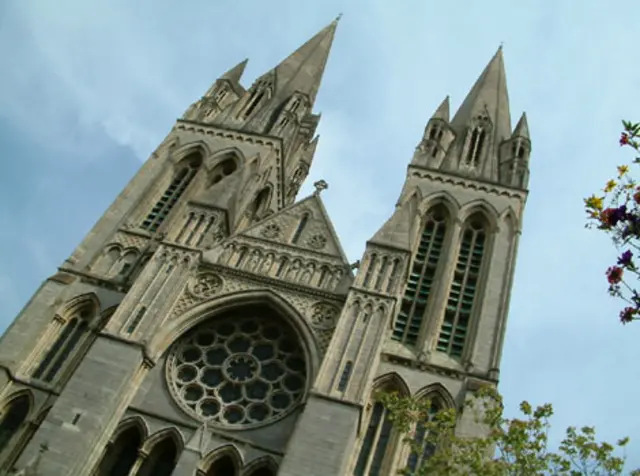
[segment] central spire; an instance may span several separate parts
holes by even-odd
[[[277,85],[277,95],[289,95],[297,91],[308,95],[313,104],[317,94],[334,37],[336,29],[340,16],[332,22],[281,62],[275,69]]]

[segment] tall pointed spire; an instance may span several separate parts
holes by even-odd
[[[295,90],[307,94],[313,104],[317,94],[331,47],[339,19],[339,17],[332,22],[285,59],[276,67],[277,94],[292,94]]]
[[[239,82],[248,62],[248,58],[247,58],[230,69],[223,74],[220,79],[225,79],[230,81],[233,83],[237,83]]]
[[[511,121],[502,46],[501,45],[476,82],[456,113],[451,124],[458,133],[466,128],[478,114],[486,112],[493,125],[492,135],[494,139],[492,146],[495,151],[500,142],[511,135]]]

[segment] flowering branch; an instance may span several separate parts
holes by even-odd
[[[640,187],[634,178],[629,174],[629,165],[619,165],[617,169],[617,178],[608,181],[602,191],[602,195],[592,195],[584,200],[588,219],[587,227],[599,229],[610,235],[614,244],[621,252],[615,265],[610,266],[605,272],[609,286],[608,291],[610,295],[622,299],[626,304],[618,316],[623,324],[640,319],[640,295],[635,288],[640,272],[634,261],[634,252],[640,252]],[[640,153],[640,123],[623,122],[624,132],[622,132],[619,142],[621,147],[629,147]],[[635,166],[640,164],[640,157],[636,157],[632,162]]]

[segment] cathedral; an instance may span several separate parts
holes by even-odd
[[[246,60],[226,71],[186,112],[65,262],[38,288],[0,340],[0,474],[63,476],[387,476],[404,467],[417,468],[429,453],[411,453],[375,396],[387,391],[429,399],[439,408],[458,408],[483,385],[497,385],[515,263],[527,192],[531,146],[525,114],[512,129],[502,49],[497,51],[451,119],[448,96],[434,111],[412,156],[407,158],[406,178],[392,215],[367,242],[363,256],[353,264],[347,258],[321,198],[328,184],[319,179],[311,196],[297,197],[310,168],[318,142],[314,103],[338,24],[335,20],[247,88],[240,83]],[[471,437],[487,430],[468,412],[461,412],[457,432]]]

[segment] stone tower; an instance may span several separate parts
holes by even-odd
[[[497,384],[514,265],[527,187],[530,144],[524,114],[512,133],[502,54],[497,52],[451,121],[447,98],[429,121],[411,162],[394,214],[369,241],[356,276],[344,253],[319,195],[327,185],[320,180],[313,195],[296,201],[297,193],[310,168],[318,140],[315,131],[320,117],[312,111],[337,24],[335,20],[246,90],[240,83],[246,60],[228,71],[188,110],[57,273],[44,282],[0,340],[0,402],[0,474],[8,470],[40,476],[293,476],[388,475],[403,464],[416,465],[429,454],[409,454],[373,394],[385,389],[432,398],[438,405],[457,407],[482,383]],[[462,415],[459,432],[471,435],[484,431]]]

